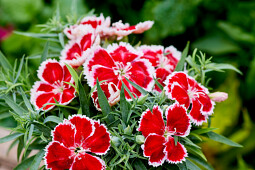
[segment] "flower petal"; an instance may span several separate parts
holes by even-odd
[[[192,122],[197,125],[197,126],[202,125],[203,122],[207,122],[207,120],[208,116],[202,114],[201,110],[202,108],[202,106],[198,99],[194,98],[193,100],[192,98],[192,107],[189,115]]]
[[[152,66],[157,67],[159,63],[159,56],[164,54],[163,53],[164,47],[159,45],[153,45],[149,46],[145,45],[141,45],[143,46],[138,47],[138,51],[139,50],[143,52],[143,56],[140,58],[144,59],[148,59],[152,64]]]
[[[187,91],[189,86],[188,85],[188,81],[187,79],[188,75],[186,73],[182,72],[174,72],[168,76],[165,82],[164,82],[166,86],[165,89],[167,94],[170,93],[171,93],[171,87],[174,82],[179,84],[183,89]]]
[[[73,83],[74,81],[67,67],[66,66],[65,64],[63,67],[64,72],[64,76],[63,81],[65,82],[69,82]],[[68,84],[67,86],[69,86]]]
[[[55,94],[51,92],[46,93],[42,92],[41,93],[37,93],[37,96],[35,98],[34,104],[38,110],[43,107],[43,110],[47,110],[52,108],[55,106],[53,105],[48,105],[44,107],[43,106],[47,103],[55,103],[55,100],[58,101],[60,100],[60,96],[59,92],[58,94]]]
[[[152,112],[148,109],[144,112],[142,114],[141,119],[139,123],[139,126],[138,131],[141,131],[144,136],[147,137],[149,134],[154,133],[159,135],[163,135],[165,131],[165,125],[163,119],[163,113],[159,106],[154,106],[153,108],[153,112]]]
[[[142,147],[144,151],[143,153],[145,157],[149,157],[149,165],[151,165],[155,167],[159,166],[163,164],[165,160],[165,156],[166,156],[164,152],[165,146],[165,137],[160,135],[154,134],[150,134],[146,139],[144,145],[142,145]]]
[[[57,141],[64,145],[64,146],[68,148],[69,147],[75,146],[74,145],[74,140],[75,130],[75,126],[71,124],[66,124],[60,123],[62,124],[57,125],[52,133],[53,139],[55,141]]]
[[[173,65],[174,67],[175,68],[177,64],[181,57],[181,52],[177,50],[174,46],[170,46],[166,48],[165,49],[166,57],[168,58],[170,62],[169,64]]]
[[[155,76],[157,80],[163,87],[165,86],[163,82],[165,81],[167,77],[171,72],[167,70],[164,68],[157,68],[155,71]],[[155,83],[155,90],[160,92],[162,91]]]
[[[70,116],[69,120],[75,127],[76,131],[75,138],[75,143],[79,145],[79,144],[83,144],[84,141],[89,137],[93,135],[95,130],[94,123],[92,120],[83,115],[84,116],[79,115],[75,115],[71,117]]]
[[[190,101],[189,97],[187,93],[187,91],[184,91],[186,90],[182,88],[179,84],[175,83],[174,82],[171,89],[171,93],[169,94],[170,98],[175,100],[179,102],[177,103],[184,104],[186,108],[188,108],[190,104]]]
[[[63,75],[63,69],[59,62],[55,60],[51,59],[47,59],[49,60],[44,61],[39,68],[38,73],[38,77],[43,81],[45,81],[49,83],[50,84],[52,84],[57,81],[62,81],[64,76]]]
[[[152,21],[144,21],[146,22],[141,22],[136,25],[135,28],[136,28],[133,32],[133,33],[138,34],[143,33],[143,32],[148,30],[153,26],[154,22]]]
[[[82,153],[84,154],[78,154],[80,155],[76,156],[72,167],[71,166],[71,170],[104,170],[106,167],[104,161],[99,158],[86,153]]]
[[[173,164],[182,163],[180,162],[185,161],[185,157],[187,157],[188,156],[186,148],[180,143],[178,141],[176,146],[175,143],[175,142],[173,137],[169,137],[168,140],[165,145],[166,145],[165,149],[166,153],[166,160],[170,163],[175,163]]]
[[[59,143],[54,141],[55,142],[48,143],[50,144],[46,147],[46,151],[44,159],[45,159],[46,168],[49,169],[55,170],[68,169],[70,168],[73,162],[74,158],[74,156],[72,156],[72,152],[67,148]]]
[[[167,120],[167,124],[166,126],[168,131],[172,133],[174,132],[174,135],[185,137],[185,136],[189,135],[190,129],[191,127],[189,118],[187,114],[186,108],[184,106],[180,105],[177,103],[175,103],[167,108],[166,112],[165,112]]]
[[[110,147],[110,134],[107,130],[105,126],[102,124],[97,123],[99,122],[94,122],[95,130],[94,134],[88,138],[84,141],[83,146],[86,150],[90,150],[89,151],[97,154],[100,155],[106,154]]]
[[[214,106],[215,104],[206,93],[202,92],[199,92],[198,94],[198,98],[197,98],[202,105],[202,114],[204,115],[208,115],[208,116],[212,114],[213,112]]]
[[[32,91],[37,92],[53,92],[51,91],[55,88],[53,86],[47,83],[41,81],[37,81],[33,86]]]
[[[67,88],[63,90],[61,99],[60,103],[65,105],[71,102],[75,96],[75,88],[71,86],[70,88]]]

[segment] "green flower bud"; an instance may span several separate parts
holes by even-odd
[[[140,97],[137,102],[139,105],[143,105],[148,97],[149,94],[146,95],[141,97]]]
[[[132,133],[132,130],[130,126],[128,125],[129,126],[124,129],[124,134],[129,135],[133,134]]]
[[[145,137],[142,135],[137,135],[136,138],[136,142],[139,144],[143,144],[145,141]]]
[[[119,138],[115,136],[113,136],[112,138],[111,136],[111,141],[114,145],[118,147],[121,143],[120,142]]]

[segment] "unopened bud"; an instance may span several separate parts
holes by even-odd
[[[226,100],[228,98],[228,94],[224,92],[213,92],[215,93],[210,93],[209,96],[210,97],[212,101],[218,102],[222,102]]]
[[[120,145],[120,141],[118,137],[114,136],[112,138],[111,136],[111,141],[115,146],[119,146]]]
[[[124,134],[129,135],[133,134],[132,133],[131,127],[128,125],[129,126],[124,129]]]
[[[137,103],[141,105],[143,105],[148,97],[149,94],[146,94],[146,95],[139,98]]]
[[[145,137],[142,135],[137,135],[136,138],[136,142],[139,144],[143,144],[145,141]]]

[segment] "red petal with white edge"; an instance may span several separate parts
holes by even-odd
[[[136,25],[135,28],[136,28],[133,32],[133,33],[138,34],[143,33],[143,32],[148,30],[153,26],[154,22],[152,21],[144,21],[146,22],[141,22]]]
[[[187,157],[188,156],[186,148],[180,143],[178,141],[176,146],[174,140],[174,138],[173,137],[169,137],[168,140],[165,145],[166,145],[165,149],[166,155],[166,160],[170,163],[176,164],[178,163],[182,163],[180,162],[185,161],[185,157]]]
[[[73,87],[69,87],[71,88],[65,89],[63,90],[61,99],[60,103],[65,105],[71,102],[75,96],[75,88]]]
[[[75,130],[75,126],[71,124],[66,124],[60,123],[62,124],[57,125],[52,133],[53,139],[55,141],[57,141],[61,143],[66,147],[68,148],[74,146],[74,140]]]
[[[114,82],[112,83],[117,84],[119,80],[118,81],[118,77],[115,74],[113,70],[114,69],[109,68],[96,65],[97,66],[94,66],[92,71],[91,74],[92,75],[87,76],[88,83],[90,87],[94,87],[92,86],[96,85],[97,77],[99,81],[107,80],[107,82]]]
[[[203,122],[207,122],[207,120],[208,116],[202,114],[201,112],[202,106],[200,102],[199,103],[198,99],[194,98],[193,100],[192,98],[192,106],[191,110],[189,114],[191,121],[198,126],[201,125],[202,125]]]
[[[102,15],[104,14],[100,14],[100,16],[99,17],[93,16],[87,16],[82,19],[80,24],[87,25],[91,25],[94,29],[98,27],[98,26],[102,26],[109,27],[110,25],[110,17],[106,17],[106,18]]]
[[[182,72],[173,72],[173,73],[169,75],[164,83],[166,86],[165,88],[167,96],[170,92],[171,94],[171,87],[174,82],[178,83],[183,89],[187,91],[189,86],[188,85],[188,79],[187,81],[188,75],[186,73]]]
[[[157,68],[155,71],[157,81],[164,87],[165,86],[163,82],[165,81],[167,77],[171,72],[163,68]],[[155,90],[160,92],[162,91],[155,83]]]
[[[38,94],[36,95],[38,96],[36,96],[34,105],[36,106],[36,109],[39,109],[43,107],[43,110],[47,110],[52,108],[55,106],[53,105],[48,105],[44,107],[43,106],[47,103],[56,103],[54,102],[56,101],[54,100],[58,101],[60,100],[60,96],[59,92],[58,94],[50,93],[52,92],[46,93],[42,93],[42,92]],[[53,99],[55,98],[55,100]]]
[[[57,81],[62,81],[64,76],[63,75],[63,69],[59,62],[53,59],[49,59],[45,61],[44,61],[39,68],[38,73],[38,77],[43,81],[45,81],[51,84],[52,84]]]
[[[198,92],[198,98],[197,98],[202,105],[202,114],[205,115],[209,116],[210,115],[213,113],[214,106],[215,104],[206,93],[202,92]]]
[[[72,165],[74,160],[74,156],[73,156],[71,151],[67,148],[58,142],[54,142],[56,141],[52,142],[46,147],[46,151],[44,159],[45,159],[46,168],[48,169],[57,170],[69,169]]]
[[[71,117],[70,116],[69,120],[75,127],[76,131],[75,138],[75,143],[79,145],[80,144],[81,144],[89,137],[94,134],[95,129],[94,124],[94,122],[90,119],[85,116],[75,115]]]
[[[181,57],[181,52],[179,52],[174,46],[170,46],[165,49],[165,53],[167,53],[166,56],[170,61],[171,64],[175,66],[176,66]]]
[[[53,92],[51,91],[55,88],[53,86],[47,83],[41,82],[42,81],[38,81],[34,84],[33,89],[33,91],[38,92]]]
[[[184,90],[186,89],[184,89],[178,84],[174,82],[172,86],[171,92],[172,93],[168,94],[169,98],[173,99],[177,101],[179,102],[177,103],[184,104],[186,108],[188,108],[190,104],[190,100],[188,94],[186,93],[188,92]]]
[[[76,157],[75,158],[73,165],[71,168],[71,170],[104,170],[106,167],[104,161],[99,158],[86,153],[81,153],[83,154],[80,154]]]
[[[174,133],[174,135],[185,137],[185,136],[189,135],[190,130],[191,126],[189,118],[187,114],[187,111],[185,107],[176,103],[168,107],[165,113],[166,114],[167,122],[166,128],[168,132],[173,133]]]
[[[154,84],[153,76],[155,73],[154,67],[151,64],[148,60],[142,59],[137,61],[136,61],[131,64],[131,66],[130,70],[126,72],[127,76],[127,78],[130,77],[130,80],[134,82],[140,86],[144,88],[148,91],[151,91]]]
[[[164,47],[162,46],[156,45],[146,46],[148,45],[143,45],[139,47],[138,46],[138,50],[142,51],[143,52],[143,56],[140,58],[147,59],[151,62],[154,67],[158,66],[159,62],[159,56],[162,55],[163,55],[163,51]]]
[[[165,125],[163,119],[163,113],[159,106],[155,106],[154,105],[152,113],[148,108],[145,112],[142,113],[141,118],[139,125],[138,131],[141,131],[144,136],[147,137],[149,134],[154,133],[159,135],[163,135],[165,131]]]
[[[64,65],[63,68],[64,72],[64,76],[63,81],[65,82],[69,82],[73,83],[74,81],[67,67]],[[65,86],[70,86],[66,84],[65,84]]]
[[[118,44],[112,44],[107,47],[107,50],[113,59],[116,64],[116,62],[123,63],[125,67],[128,62],[133,62],[134,60],[139,58],[143,53],[134,49],[129,43],[121,42]]]
[[[166,156],[164,151],[165,147],[165,137],[160,135],[154,134],[150,134],[146,139],[144,145],[142,145],[142,147],[144,151],[143,153],[145,157],[149,157],[149,165],[151,165],[155,167],[162,165],[164,163]]]
[[[94,122],[95,131],[93,135],[86,139],[87,140],[83,143],[83,147],[84,149],[97,154],[100,155],[106,154],[109,149],[110,145],[110,135],[106,128],[103,124],[99,124],[98,122]]]
[[[112,58],[106,50],[99,46],[94,49],[94,54],[91,58],[87,59],[86,63],[84,65],[84,70],[85,70],[84,74],[87,75],[88,75],[91,70],[92,72],[92,67],[96,65],[100,65],[108,68],[116,67],[115,66],[114,62]]]

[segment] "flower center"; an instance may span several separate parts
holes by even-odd
[[[73,56],[77,59],[77,58],[82,57],[78,54],[80,53],[75,52]]]
[[[173,68],[173,67],[170,63],[169,65],[170,60],[166,57],[162,55],[163,56],[159,56],[159,66],[160,68],[164,68],[168,70],[172,70]]]
[[[175,131],[169,131],[167,128],[165,131],[164,136],[167,140],[169,138],[167,137],[174,135],[176,133],[176,128],[174,128]]]
[[[53,84],[54,88],[52,91],[54,94],[61,93],[63,92],[64,88],[63,82],[61,82],[58,80],[59,81],[55,81]]]
[[[80,146],[81,147],[76,147],[74,151],[74,152],[76,155],[80,153],[87,151],[84,149]]]
[[[125,75],[129,75],[127,73],[132,67],[130,62],[126,62],[128,63],[125,65],[121,62],[116,62],[115,65],[117,66],[113,67],[114,74],[119,76],[119,78],[120,78]]]

